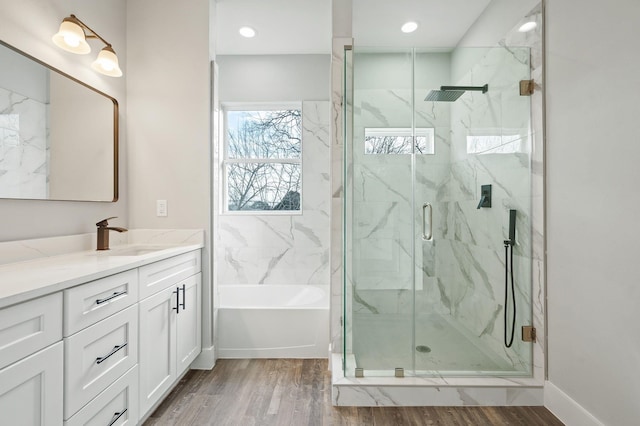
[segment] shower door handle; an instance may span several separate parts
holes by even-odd
[[[424,203],[422,207],[422,239],[425,241],[431,241],[433,237],[433,228],[432,205],[429,203]],[[426,211],[428,207],[429,225],[429,230],[427,235],[425,222],[426,216]]]

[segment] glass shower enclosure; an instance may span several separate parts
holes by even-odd
[[[531,144],[531,98],[520,93],[521,82],[530,80],[530,49],[498,47],[443,50],[355,48],[345,54],[344,268],[343,335],[345,376],[526,376],[532,375],[532,343],[522,341],[521,327],[532,324],[531,281]],[[516,233],[512,268],[514,296],[511,292],[511,275],[505,271],[509,257],[505,253],[505,241],[509,237],[510,210],[516,210]],[[462,93],[450,93],[435,93],[444,86],[466,86]],[[490,185],[490,199],[482,199],[486,185]],[[510,340],[513,325],[516,332],[510,348],[504,344]]]

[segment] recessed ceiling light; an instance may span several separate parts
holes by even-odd
[[[250,38],[254,37],[256,35],[256,31],[252,28],[247,26],[239,28],[239,32],[243,37]]]
[[[411,22],[407,22],[401,26],[401,31],[405,33],[409,33],[413,32],[418,28],[418,24],[416,22],[410,21]]]
[[[518,31],[521,32],[527,32],[532,30],[536,28],[537,27],[537,23],[534,21],[529,21],[531,22],[526,22],[526,23],[519,27]]]

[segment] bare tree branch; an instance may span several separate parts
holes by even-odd
[[[300,163],[276,162],[265,162],[265,160],[281,160],[301,159],[301,110],[280,110],[278,111],[233,111],[228,113],[241,114],[238,126],[229,128],[227,136],[227,157],[236,160],[248,160],[244,162],[226,163],[228,206],[228,210],[300,210],[301,167]]]

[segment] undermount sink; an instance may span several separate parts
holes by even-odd
[[[119,248],[116,247],[106,251],[102,251],[105,255],[112,256],[138,256],[147,254],[152,253],[170,248],[169,246],[129,246],[125,247]]]

